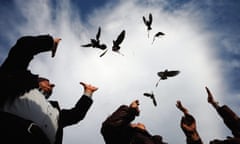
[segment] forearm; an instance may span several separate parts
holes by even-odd
[[[75,124],[82,120],[86,115],[93,102],[93,100],[87,96],[83,95],[76,104],[74,108],[70,109],[64,109],[60,111],[60,117],[59,119],[62,126],[64,127],[66,126]]]
[[[19,49],[26,51],[26,56],[32,56],[37,54],[41,52],[49,51],[53,48],[54,44],[54,40],[52,36],[48,35],[41,35],[37,36],[26,36],[19,39],[16,45]]]
[[[15,71],[26,70],[31,60],[33,59],[34,55],[38,54],[38,53],[47,51],[51,50],[54,44],[53,38],[51,36],[47,35],[43,35],[39,36],[29,36],[21,37],[17,42],[11,49],[6,60],[5,61],[2,65],[2,69],[3,69],[6,71]]]

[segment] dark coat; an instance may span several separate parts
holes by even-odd
[[[229,138],[225,140],[217,140],[217,139],[210,141],[210,143],[208,144],[240,144],[240,138]]]
[[[25,36],[20,38],[17,42],[11,49],[6,59],[3,63],[0,68],[0,90],[3,94],[0,98],[0,106],[4,105],[6,100],[13,100],[17,97],[34,88],[38,88],[38,80],[39,76],[31,73],[28,69],[29,64],[33,57],[39,53],[44,52],[51,51],[54,45],[54,39],[49,35],[42,35],[38,36]],[[50,102],[53,106],[58,108],[60,112],[58,124],[59,128],[57,131],[56,144],[61,144],[63,135],[63,128],[77,123],[84,118],[86,114],[92,103],[92,99],[86,96],[82,96],[75,106],[71,110],[64,109],[60,110],[60,108],[57,102]],[[11,124],[6,124],[6,126],[11,125]],[[15,136],[10,136],[13,138]]]
[[[45,133],[41,130],[41,128],[35,125],[31,125],[32,123],[32,121],[24,119],[15,115],[5,112],[1,112],[0,110],[0,135],[1,143],[12,144],[17,144],[15,143],[24,144],[50,144],[49,140]]]
[[[24,119],[20,117],[4,112],[0,112],[0,138],[5,141],[9,144],[15,144],[17,139],[18,143],[29,144],[49,144],[48,138],[46,136],[42,136],[43,134],[35,136],[35,135],[28,132],[28,128],[32,121]],[[57,108],[59,111],[59,116],[58,127],[57,131],[55,144],[60,144],[62,143],[63,133],[63,128],[77,123],[82,120],[85,116],[92,103],[92,99],[87,96],[83,95],[72,109],[63,109],[61,110],[57,101],[50,101],[53,107]],[[42,130],[37,130],[40,131],[43,133]]]
[[[25,36],[18,39],[15,45],[11,48],[7,57],[0,67],[0,90],[3,95],[1,95],[0,100],[0,106],[3,106],[6,100],[8,99],[12,100],[16,97],[22,95],[26,92],[34,88],[38,88],[38,75],[34,74],[31,73],[28,69],[29,64],[30,62],[36,54],[43,52],[50,51],[52,48],[54,44],[53,38],[51,36],[47,35],[42,35],[40,36]]]
[[[153,136],[146,131],[145,130],[141,130],[137,128],[133,128],[130,126],[130,122],[134,120],[137,113],[136,109],[128,107],[129,106],[122,105],[111,115],[102,123],[101,133],[104,139],[106,144],[163,144],[162,139],[162,137],[158,135]]]
[[[60,108],[57,101],[51,101],[51,103],[54,107],[58,108],[59,112],[60,112],[59,115],[58,128],[56,136],[56,140],[55,144],[60,144],[62,143],[63,133],[63,128],[69,126],[76,124],[80,121],[83,120],[86,115],[86,114],[93,102],[92,99],[87,96],[83,95],[72,109],[60,109]]]
[[[234,137],[236,137],[240,138],[240,119],[228,106],[224,105],[222,106],[217,108],[217,111],[218,113],[222,118],[225,124],[231,131]]]

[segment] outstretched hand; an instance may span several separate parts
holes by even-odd
[[[138,100],[134,100],[130,105],[130,108],[132,108],[136,109],[137,113],[137,117],[138,116],[140,112],[139,107],[139,101]]]
[[[98,91],[98,88],[89,84],[83,83],[85,82],[80,82],[80,83],[84,88],[84,93],[87,94],[92,95],[94,91],[95,92],[97,89]]]
[[[54,42],[52,50],[52,57],[54,57],[55,56],[58,45],[61,40],[61,38],[54,38],[53,40]]]
[[[178,100],[176,104],[176,107],[180,110],[185,114],[188,112],[186,108],[184,108],[180,100]]]
[[[207,99],[209,103],[213,104],[215,101],[212,94],[208,88],[209,87],[205,87],[206,90],[208,95],[208,99]]]
[[[177,100],[176,107],[181,110],[183,107],[180,100]]]

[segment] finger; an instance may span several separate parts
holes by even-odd
[[[180,105],[181,104],[180,100],[177,100],[177,104]]]
[[[80,83],[81,85],[85,87],[87,85],[85,83],[81,82]]]
[[[135,102],[138,106],[139,104],[139,100],[136,100]]]
[[[93,87],[94,92],[95,91],[99,89],[97,87]]]
[[[54,41],[58,43],[59,42],[63,39],[59,38],[55,38]]]
[[[205,87],[206,90],[208,94],[211,94],[209,89],[207,88],[209,87]]]
[[[55,87],[55,84],[51,84],[50,86],[51,88]]]

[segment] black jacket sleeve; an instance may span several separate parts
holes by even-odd
[[[9,71],[7,72],[14,71],[23,71],[27,70],[27,68],[31,60],[33,59],[34,55],[38,54],[42,52],[49,51],[51,50],[54,44],[53,38],[49,35],[41,35],[39,36],[25,36],[18,39],[16,43],[11,49],[6,60],[4,62],[1,67],[4,71]]]
[[[218,114],[221,116],[226,126],[231,130],[232,134],[236,137],[240,137],[240,119],[235,112],[234,112],[226,105],[224,105],[218,108],[217,109]]]
[[[87,113],[87,112],[92,104],[93,102],[93,100],[87,96],[83,95],[72,109],[62,109],[60,112],[59,119],[59,123],[60,127],[64,127],[78,123],[79,121],[83,120]]]

